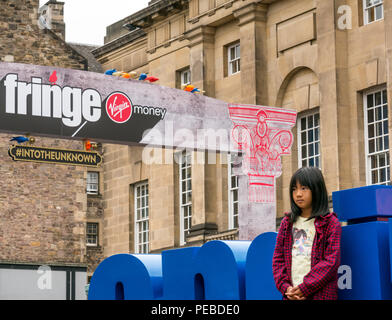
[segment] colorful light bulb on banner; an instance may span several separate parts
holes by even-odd
[[[230,117],[234,125],[232,129],[232,138],[239,151],[243,152],[244,156],[242,166],[243,172],[249,176],[249,202],[271,203],[275,202],[275,181],[282,173],[281,155],[290,154],[293,141],[293,136],[290,130],[295,126],[297,113],[293,110],[288,110],[280,108],[258,106],[229,104],[229,111]]]

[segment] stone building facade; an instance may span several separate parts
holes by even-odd
[[[161,0],[149,2],[149,6],[108,27],[104,46],[92,51],[104,68],[148,73],[159,78],[159,85],[179,88],[190,79],[192,84],[204,91],[205,95],[232,103],[266,105],[295,109],[298,113],[297,125],[293,130],[295,138],[291,156],[282,156],[283,174],[277,181],[277,217],[290,210],[289,197],[289,181],[292,174],[303,165],[320,167],[325,177],[329,194],[337,190],[379,183],[390,184],[390,167],[389,144],[391,106],[388,99],[392,94],[392,5],[391,1],[330,0]],[[121,252],[138,252],[138,245],[148,243],[148,252],[154,252],[185,245],[200,244],[210,239],[237,238],[232,209],[235,200],[230,198],[235,187],[223,154],[218,155],[216,165],[166,163],[148,165],[142,161],[143,147],[105,145],[104,186],[104,257]],[[182,156],[174,150],[162,150],[168,160]],[[148,187],[148,194],[137,193],[143,185]],[[194,151],[190,153],[195,157],[200,154]],[[147,202],[137,202],[144,197]]]
[[[86,246],[86,226],[88,222],[99,222],[102,217],[102,203],[100,194],[88,195],[86,189],[89,171],[100,172],[101,168],[87,170],[85,167],[27,162],[15,162],[8,156],[8,149],[11,144],[10,139],[18,134],[10,132],[0,134],[0,175],[1,179],[0,210],[1,217],[0,230],[0,241],[2,248],[0,255],[0,268],[34,268],[41,265],[46,265],[69,272],[74,269],[87,271],[91,275],[91,266],[95,267],[102,259],[102,248],[99,235],[96,246]],[[1,61],[58,67],[101,72],[100,66],[91,55],[83,54],[83,50],[88,51],[87,46],[71,45],[65,42],[65,27],[63,17],[63,3],[51,0],[45,5],[44,10],[50,11],[52,25],[51,29],[43,28],[39,21],[42,14],[42,8],[39,13],[39,0],[0,1],[0,57]],[[76,150],[83,150],[85,144],[81,141],[35,137],[34,146]],[[73,298],[72,294],[68,292],[66,297]]]

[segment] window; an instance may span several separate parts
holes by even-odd
[[[86,228],[86,245],[89,246],[98,246],[98,223],[87,223]]]
[[[237,175],[234,175],[233,168],[236,154],[228,154],[228,178],[229,200],[229,229],[238,228],[238,207],[239,203],[238,196],[238,186],[239,180]]]
[[[387,91],[385,90],[366,93],[364,96],[365,141],[366,159],[367,185],[379,184],[380,185],[390,185],[390,165],[389,144],[388,121]]]
[[[229,76],[237,73],[240,72],[240,44],[238,43],[234,45],[228,47],[228,74]]]
[[[384,17],[383,0],[363,0],[364,2],[363,7],[364,5],[364,23],[365,25],[383,19]]]
[[[191,72],[189,68],[180,72],[180,76],[181,88],[186,85],[191,84]]]
[[[143,183],[135,186],[135,239],[135,253],[149,253],[149,196],[148,183]]]
[[[318,111],[311,114],[302,115],[304,116],[299,117],[298,124],[298,151],[299,167],[317,167],[321,169],[320,142],[320,115]]]
[[[192,194],[191,171],[191,153],[182,152],[181,157],[179,164],[179,171],[180,195],[180,244],[183,245],[185,244],[186,235],[188,234],[191,228],[192,212]]]
[[[87,194],[97,195],[99,190],[99,173],[97,172],[87,172],[87,183],[86,190]]]

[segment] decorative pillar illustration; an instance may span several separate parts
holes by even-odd
[[[269,231],[275,231],[276,212],[275,181],[282,173],[281,156],[290,154],[293,141],[293,136],[290,130],[295,126],[297,115],[296,111],[272,107],[230,104],[229,112],[233,125],[231,139],[243,156],[240,180],[240,202],[242,194],[243,205],[240,204],[239,227],[239,240],[251,240],[261,233]],[[246,188],[248,200],[243,193]],[[244,182],[245,177],[248,181],[247,186]]]

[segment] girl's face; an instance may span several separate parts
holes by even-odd
[[[303,186],[297,182],[292,191],[293,200],[298,207],[303,210],[310,209],[312,208],[312,193],[308,186]]]

